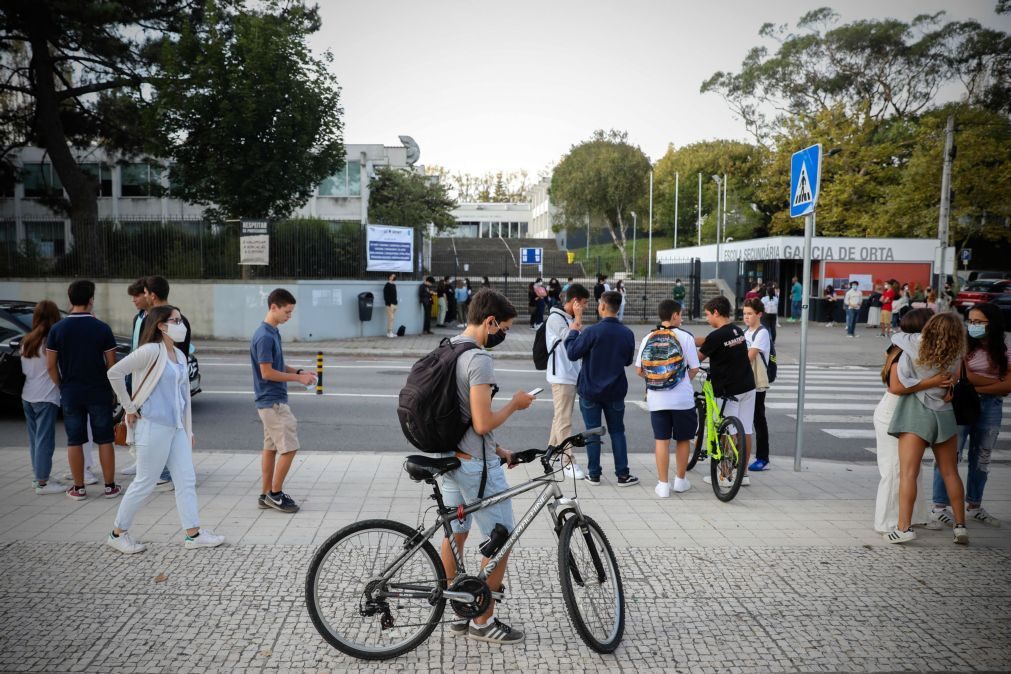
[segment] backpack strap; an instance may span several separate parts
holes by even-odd
[[[562,341],[562,339],[558,339],[548,351],[548,355],[551,359],[552,363],[552,374],[556,376],[556,365],[555,352]],[[549,313],[548,319],[553,315],[561,316],[565,321],[566,328],[571,324],[568,315],[563,310],[553,307]],[[545,334],[547,334],[547,329],[545,326]]]

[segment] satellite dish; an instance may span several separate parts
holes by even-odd
[[[406,160],[408,165],[412,166],[417,162],[420,157],[420,149],[418,145],[412,137],[406,135],[398,136],[400,141],[406,149]]]

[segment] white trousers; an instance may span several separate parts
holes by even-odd
[[[183,530],[199,527],[198,504],[195,489],[195,473],[193,465],[191,440],[184,429],[171,428],[141,418],[137,422],[134,433],[136,453],[136,476],[124,495],[115,520],[115,527],[128,531],[137,512],[154,489],[163,469],[167,465],[172,475],[177,509]]]
[[[898,523],[898,508],[900,469],[898,446],[898,439],[888,434],[888,428],[896,407],[899,397],[886,391],[875,409],[873,419],[876,436],[876,450],[880,479],[877,493],[874,518],[874,527],[876,531],[884,533],[890,532],[896,528]],[[923,524],[927,522],[927,513],[925,501],[919,497],[923,493],[923,469],[917,477],[917,500],[915,501],[911,520],[911,524]]]

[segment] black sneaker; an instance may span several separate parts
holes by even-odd
[[[594,486],[598,486],[601,484],[601,480],[600,476],[594,476],[586,475],[585,479],[590,485]]]
[[[617,479],[617,486],[621,487],[625,487],[637,484],[639,483],[639,479],[632,475],[628,475],[624,476],[619,476]]]
[[[258,498],[258,509],[267,509],[270,507],[266,502],[266,494],[261,494]]]
[[[291,514],[296,513],[300,508],[286,493],[282,492],[279,496],[275,497],[270,494],[264,495],[264,501],[268,507],[273,508],[282,512]]]
[[[473,639],[498,644],[516,644],[522,642],[525,637],[524,633],[520,630],[514,629],[503,623],[496,618],[494,618],[482,628],[477,628],[472,625],[469,627],[468,636]]]

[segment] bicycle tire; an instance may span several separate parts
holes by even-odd
[[[729,502],[736,496],[740,488],[746,467],[746,437],[742,424],[738,418],[731,416],[724,418],[717,431],[717,438],[722,455],[719,461],[711,459],[711,481],[713,490],[717,498],[724,502]],[[719,480],[720,476],[731,482],[727,487]],[[730,443],[737,448],[736,457]]]
[[[624,613],[625,603],[622,583],[616,559],[609,541],[597,523],[589,517],[572,517],[566,522],[559,539],[559,573],[563,599],[571,621],[584,642],[593,650],[599,653],[613,653],[623,638],[625,619]],[[613,596],[604,598],[603,602],[593,602],[594,608],[592,615],[581,608],[581,599],[588,599],[591,590],[597,588],[604,592],[609,588]],[[603,581],[598,580],[600,575],[587,542],[592,542],[604,574]],[[606,616],[600,626],[590,626],[588,618]]]
[[[703,455],[705,451],[705,437],[706,407],[704,402],[697,402],[696,407],[698,422],[698,427],[694,447],[687,466],[687,470],[692,470]]]
[[[361,659],[378,660],[394,657],[413,650],[428,638],[439,623],[444,611],[446,599],[441,598],[433,603],[422,599],[400,598],[391,612],[408,630],[417,627],[417,631],[400,638],[397,625],[386,629],[381,626],[382,613],[366,616],[361,615],[366,589],[370,579],[403,552],[419,534],[417,530],[399,522],[388,520],[364,520],[343,528],[326,540],[314,554],[306,577],[305,594],[308,612],[316,629],[326,641],[345,654]],[[393,578],[423,586],[446,587],[445,569],[431,542],[426,540]],[[398,639],[392,643],[373,645],[365,642],[369,637],[381,641],[388,637]],[[332,577],[335,573],[341,576],[335,581]],[[368,543],[374,536],[376,543]],[[335,620],[344,620],[336,626]],[[384,539],[390,543],[384,546]]]

